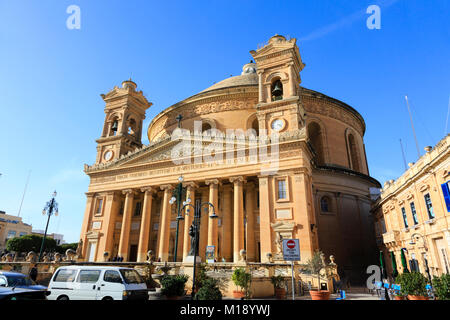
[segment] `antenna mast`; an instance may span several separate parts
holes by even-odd
[[[410,117],[412,127],[415,141],[418,155],[418,158],[422,157],[421,156],[419,147],[417,139],[412,116],[409,103],[408,98],[409,97],[405,96],[406,101],[408,109],[408,110]]]
[[[400,138],[400,143],[403,159],[404,163],[405,171],[408,169],[407,166],[405,155],[402,143],[402,141]]]
[[[448,122],[450,111],[450,96],[449,98],[448,111],[447,115],[446,124],[444,136],[446,136],[448,133]]]
[[[27,179],[24,190],[20,205],[18,213],[19,218],[20,216],[21,210],[25,195],[29,181],[30,176],[31,172],[31,169],[28,174]]]

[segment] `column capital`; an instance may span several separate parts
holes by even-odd
[[[188,182],[183,182],[183,187],[199,188],[197,187],[199,187],[197,183],[192,181]]]
[[[85,193],[86,197],[89,197],[87,198],[91,197],[91,198],[95,196],[97,194],[94,192],[87,192]]]
[[[237,176],[233,177],[230,177],[229,180],[230,182],[235,184],[240,183],[246,182],[245,178],[243,177],[245,176]]]
[[[122,194],[127,195],[127,196],[130,195],[134,195],[135,191],[132,189],[124,189],[123,191],[122,189]]]
[[[205,184],[208,185],[221,185],[221,183],[219,179],[211,179],[209,180],[205,180]]]
[[[150,195],[156,192],[155,188],[150,186],[146,187],[140,188],[140,191],[145,193],[146,194],[150,194]]]
[[[167,184],[166,185],[162,185],[161,184],[160,189],[164,191],[169,191],[173,189],[174,188],[172,184]]]

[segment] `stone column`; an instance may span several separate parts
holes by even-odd
[[[162,262],[168,261],[169,253],[170,224],[171,222],[171,210],[170,212],[171,206],[169,202],[172,195],[172,191],[173,189],[172,185],[165,185],[160,187],[164,192],[161,217],[160,224],[160,235],[158,253],[158,258],[161,258]]]
[[[87,248],[88,242],[86,236],[86,235],[89,230],[89,228],[91,220],[92,210],[93,212],[94,198],[95,194],[93,193],[85,193],[87,198],[86,205],[85,213],[81,231],[80,240],[82,240],[82,244],[81,253],[83,261],[86,257]]]
[[[115,191],[111,192],[106,192],[106,199],[104,209],[104,214],[102,224],[102,230],[103,236],[99,240],[99,257],[97,257],[97,261],[102,261],[104,252],[109,252],[107,259],[112,257],[114,245],[114,236],[115,224],[117,212],[117,195]]]
[[[208,241],[207,242],[208,246],[215,246],[215,252],[217,257],[218,242],[217,244],[218,236],[218,219],[213,219],[209,218],[209,216],[213,214],[213,209],[210,207],[208,211]],[[218,193],[219,179],[215,179],[211,180],[204,181],[209,187],[209,201],[214,207],[216,215],[218,215]]]
[[[234,218],[234,223],[233,230],[234,228],[233,241],[233,262],[238,262],[240,259],[240,250],[244,248],[244,232],[243,209],[243,185],[244,179],[242,176],[230,178],[230,182],[234,183],[234,204],[233,208]]]
[[[258,70],[257,75],[258,73],[259,90],[258,89],[259,94],[258,97],[258,101],[259,103],[263,103],[264,102],[263,81],[262,74],[263,74],[262,70]]]
[[[195,212],[194,208],[188,205],[183,212],[185,218],[184,223],[183,246],[183,262],[188,255],[190,248],[190,242],[189,229],[192,224]],[[195,189],[199,187],[193,182],[188,182],[183,184],[187,188],[186,193],[186,200],[191,199],[190,205],[195,206]]]
[[[138,249],[137,262],[145,262],[147,259],[149,236],[151,225],[151,218],[152,200],[153,200],[152,196],[154,189],[150,187],[146,187],[141,189],[142,192],[144,192],[144,197],[141,222],[139,240]]]
[[[201,213],[199,239],[199,255],[202,259],[202,261],[205,261],[206,249],[207,244],[208,240],[208,219],[209,221],[208,214],[208,206],[207,208],[206,205],[201,207]],[[203,189],[201,193],[201,202],[202,204],[206,202],[208,202],[209,197],[207,189]]]
[[[271,194],[269,186],[270,177],[266,176],[259,176],[259,190],[260,198],[259,196],[260,206],[260,232],[261,262],[269,262],[267,255],[268,253],[272,254],[272,248],[273,238],[271,226],[271,203],[270,198]]]
[[[118,252],[118,256],[123,257],[123,261],[127,261],[128,257],[129,245],[129,239],[131,223],[133,203],[134,197],[134,192],[132,189],[128,189],[121,192],[126,195],[124,207],[120,237]]]
[[[246,229],[246,244],[247,260],[252,262],[256,260],[256,251],[255,234],[254,229],[255,231],[255,219],[254,215],[255,205],[255,186],[253,182],[251,182],[246,184],[246,222],[247,220]]]
[[[232,261],[232,251],[233,235],[232,237],[233,229],[232,230],[233,223],[233,219],[231,201],[232,203],[231,195],[232,191],[231,189],[231,185],[228,184],[223,186],[222,194],[223,196],[222,221],[223,228],[222,231],[222,256],[226,259],[227,263]]]
[[[314,212],[312,212],[311,201],[308,196],[308,190],[311,186],[308,178],[307,173],[295,173],[293,176],[293,188],[292,192],[294,205],[293,212],[294,216],[294,220],[297,226],[302,226],[301,228],[297,228],[296,238],[300,239],[300,251],[302,254],[302,259],[309,259],[313,254],[315,247],[315,241],[314,236],[311,230],[311,224],[315,223]]]
[[[289,68],[290,86],[291,96],[295,96],[296,94],[296,86],[295,75],[293,62],[289,64]]]

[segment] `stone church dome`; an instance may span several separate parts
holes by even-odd
[[[219,89],[235,87],[242,86],[258,86],[258,77],[256,73],[257,67],[255,63],[252,61],[243,66],[241,75],[228,78],[221,81],[200,92],[202,93],[207,92]]]

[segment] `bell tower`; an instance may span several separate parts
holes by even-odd
[[[100,95],[106,103],[104,111],[106,115],[101,137],[96,140],[97,144],[97,151],[96,164],[109,162],[121,156],[142,146],[141,142],[143,121],[145,118],[145,112],[152,104],[144,96],[142,91],[136,91],[137,85],[131,79],[122,82],[122,88],[115,86],[109,93]]]
[[[300,73],[304,67],[295,38],[288,40],[283,36],[279,35],[275,35],[269,39],[268,44],[257,50],[250,51],[256,62],[259,86],[259,97],[257,107],[257,115],[260,129],[266,129],[268,134],[299,129],[304,126],[304,109],[301,103],[300,84],[301,82]]]

